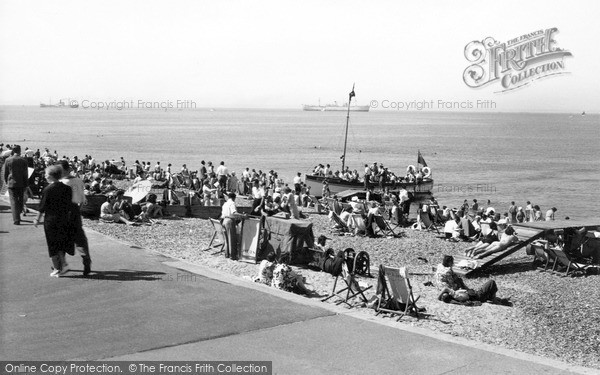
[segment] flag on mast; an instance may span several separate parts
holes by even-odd
[[[353,83],[353,87],[352,90],[349,94],[350,99],[353,97],[355,97],[354,85]]]
[[[418,164],[422,167],[420,168],[427,167],[427,164],[424,159],[419,150],[418,153]]]

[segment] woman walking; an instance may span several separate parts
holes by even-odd
[[[62,177],[63,171],[59,165],[54,165],[46,168],[45,177],[49,184],[43,191],[39,209],[39,213],[37,217],[34,221],[36,228],[44,214],[45,215],[43,224],[49,255],[52,261],[53,267],[53,272],[49,275],[52,277],[59,277],[66,273],[69,269],[67,262],[66,264],[65,254],[74,255],[73,230],[73,223],[71,219],[71,207],[72,189],[58,180]]]

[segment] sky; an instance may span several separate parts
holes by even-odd
[[[301,108],[302,104],[345,102],[354,83],[357,104],[377,106],[377,110],[405,110],[410,102],[433,103],[432,110],[441,110],[440,101],[477,106],[477,100],[493,102],[493,112],[600,112],[600,53],[596,40],[600,34],[600,2],[596,0],[550,1],[364,1],[235,1],[231,0],[181,1],[22,1],[2,0],[0,4],[0,105],[34,105],[67,97],[89,102],[134,101],[190,101],[200,108]],[[491,37],[502,43],[529,33],[555,27],[559,30],[553,37],[556,46],[573,53],[564,59],[564,74],[537,80],[520,89],[503,92],[498,82],[479,88],[468,87],[463,80],[463,72],[471,64],[465,57],[465,45]]]

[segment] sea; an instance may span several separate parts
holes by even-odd
[[[488,199],[497,212],[507,212],[511,201],[524,208],[528,200],[540,206],[543,212],[552,207],[557,207],[556,218],[595,219],[600,218],[600,115],[575,113],[508,113],[470,112],[373,111],[365,113],[353,112],[349,118],[346,165],[362,173],[365,164],[379,163],[400,175],[406,174],[407,165],[416,165],[419,151],[431,169],[434,182],[433,194],[441,205],[459,207],[466,198],[471,205],[474,198],[485,208]],[[19,144],[24,148],[57,151],[60,156],[91,155],[98,160],[124,158],[128,164],[137,160],[165,166],[170,162],[176,172],[185,162],[190,170],[199,169],[201,160],[225,164],[239,175],[245,167],[265,171],[273,170],[286,181],[291,181],[297,172],[310,173],[316,164],[330,164],[333,170],[341,168],[347,117],[346,112],[305,112],[300,109],[140,109],[41,108],[36,106],[2,106],[0,110],[0,144]]]

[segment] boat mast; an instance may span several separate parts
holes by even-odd
[[[349,120],[349,116],[350,108],[352,97],[356,96],[355,95],[354,90],[354,85],[355,87],[354,83],[353,86],[352,90],[349,94],[348,106],[347,111],[347,120],[346,124],[345,133],[344,148],[342,158],[342,166],[341,173],[344,173],[345,163],[346,154],[347,140],[348,130]]]

